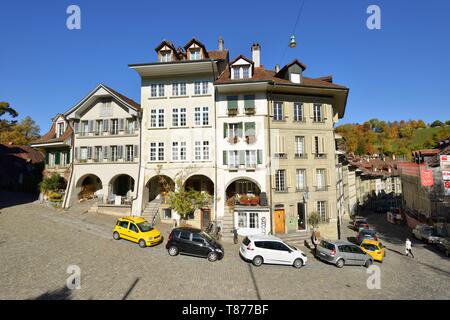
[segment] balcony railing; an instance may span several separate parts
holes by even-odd
[[[275,158],[282,159],[287,159],[287,154],[285,153],[275,153],[274,156]]]
[[[328,191],[329,187],[328,189],[328,186],[316,186],[315,189],[315,191],[319,191],[317,192],[324,191]]]
[[[229,108],[228,111],[228,116],[236,116],[238,113],[238,109],[236,108]]]
[[[254,115],[255,113],[255,107],[246,107],[245,110],[245,114],[248,115]]]
[[[323,153],[317,153],[315,154],[314,155],[315,159],[326,159],[327,157],[327,155]]]
[[[301,153],[296,153],[295,156],[296,159],[307,159],[307,157],[308,159],[307,154],[303,153],[299,154]]]
[[[228,142],[231,144],[235,144],[239,142],[239,137],[237,136],[231,136],[228,138]]]
[[[309,190],[310,189],[306,186],[302,187],[296,187],[296,192],[308,192]]]

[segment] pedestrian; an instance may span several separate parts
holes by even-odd
[[[315,232],[313,232],[311,238],[311,242],[314,247],[314,255],[316,255],[317,251],[317,246],[319,242]]]
[[[408,256],[410,254],[414,259],[414,256],[412,252],[412,246],[411,242],[408,237],[406,240],[405,247],[405,255]]]

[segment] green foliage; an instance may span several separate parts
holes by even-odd
[[[320,222],[320,214],[317,212],[313,212],[313,213],[309,215],[308,220],[308,224],[312,226],[315,230],[316,229]]]
[[[439,127],[444,125],[444,123],[442,121],[438,120],[434,121],[434,122],[430,124],[430,127]]]
[[[336,128],[336,132],[344,137],[344,143],[339,147],[350,153],[355,153],[356,155],[375,154],[396,155],[403,156],[407,158],[411,157],[411,151],[421,149],[426,149],[435,148],[439,141],[446,139],[450,137],[450,126],[445,126],[441,121],[435,121],[433,127],[427,127],[423,120],[413,120],[396,122],[387,122],[376,119],[372,119],[361,124],[345,124]]]
[[[11,143],[14,145],[29,145],[33,141],[39,138],[40,129],[36,122],[29,117],[27,117],[18,123],[16,122],[11,122],[4,120],[0,120],[0,143],[5,144]]]
[[[55,193],[59,190],[64,187],[64,181],[62,177],[58,174],[54,173],[49,177],[44,178],[42,182],[39,184],[40,190],[41,192],[50,196],[51,195]]]

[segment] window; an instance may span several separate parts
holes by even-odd
[[[113,115],[113,106],[111,101],[104,101],[102,104],[100,113],[100,117],[112,117]]]
[[[175,127],[186,126],[186,108],[174,108],[172,111],[172,126]]]
[[[259,214],[256,212],[250,212],[249,215],[249,228],[256,229],[260,228],[259,227]]]
[[[299,122],[304,121],[303,112],[303,103],[294,103],[294,121],[295,121]]]
[[[126,151],[125,159],[127,162],[131,162],[134,161],[134,146],[132,145],[128,145],[127,144],[125,152]]]
[[[209,160],[210,156],[210,152],[209,141],[204,141],[203,144],[203,160]]]
[[[286,191],[286,171],[284,170],[276,170],[275,177],[275,187],[278,192]]]
[[[87,161],[88,157],[88,148],[86,147],[81,147],[80,150],[80,160],[85,161]]]
[[[151,162],[160,161],[164,161],[164,143],[160,142],[158,143],[152,142],[154,143],[150,143],[150,160]]]
[[[139,232],[137,226],[135,224],[131,223],[130,222],[130,226],[129,230],[133,232],[137,233]]]
[[[238,137],[241,136],[242,130],[242,124],[240,123],[229,123],[228,126],[228,138]]]
[[[194,156],[196,161],[209,160],[210,158],[210,145],[209,141],[205,141],[201,142],[202,141],[196,141],[195,144],[195,152]]]
[[[116,146],[111,146],[110,148],[111,152],[111,156],[110,159],[112,162],[116,162],[117,161],[119,157],[118,156],[118,147]]]
[[[326,187],[326,181],[325,176],[326,172],[325,169],[317,169],[316,172],[316,178],[317,190],[324,190]]]
[[[313,121],[316,122],[323,122],[322,105],[318,104],[314,104],[313,109]]]
[[[232,68],[233,70],[233,79],[240,79],[240,68],[238,67],[234,67]]]
[[[303,136],[296,136],[295,139],[295,153],[296,157],[303,157],[305,153],[305,137]]]
[[[186,83],[184,82],[182,83],[174,83],[172,86],[172,95],[175,96],[186,96]]]
[[[253,95],[245,95],[244,98],[244,107],[247,114],[256,112],[255,111],[255,96]]]
[[[202,244],[205,243],[205,239],[198,233],[193,233],[192,241],[198,243]]]
[[[168,51],[161,51],[160,54],[160,62],[170,62],[172,59],[172,54],[170,50],[166,50]]]
[[[195,95],[208,94],[208,81],[198,81],[194,82],[194,93]]]
[[[200,60],[201,58],[201,50],[199,49],[190,49],[190,60]]]
[[[195,144],[195,154],[194,156],[196,161],[200,161],[202,158],[201,142],[200,141],[196,141]]]
[[[283,112],[283,103],[281,102],[275,102],[274,105],[273,116],[273,120],[277,121],[281,121],[284,119]]]
[[[150,161],[156,161],[157,159],[157,144],[155,143],[151,143],[150,146]]]
[[[117,119],[112,119],[111,122],[111,129],[110,134],[113,135],[117,135],[119,132],[119,120]]]
[[[324,145],[324,138],[322,137],[315,136],[314,139],[314,144],[313,149],[314,147],[314,153],[316,158],[325,158]]]
[[[164,143],[160,142],[159,144],[158,142],[158,161],[164,161]]]
[[[61,137],[64,133],[64,129],[65,125],[62,121],[61,123],[58,123],[57,126],[57,138]]]
[[[126,133],[129,134],[134,134],[138,124],[137,125],[137,121],[130,119],[127,120],[127,124]]]
[[[118,221],[118,226],[122,227],[120,228],[128,229],[129,223],[128,221]]]
[[[239,168],[240,165],[239,152],[236,150],[232,151],[229,151],[229,167],[232,168]]]
[[[247,220],[247,213],[245,212],[239,212],[238,215],[238,227],[241,228],[247,228],[248,225]]]
[[[150,89],[151,87],[151,97],[164,97],[165,95],[164,84],[151,84]]]
[[[89,122],[87,121],[81,121],[80,131],[80,135],[82,136],[86,136],[88,134],[89,130]]]
[[[297,191],[301,191],[306,190],[306,170],[304,169],[297,169],[296,174],[296,187]]]
[[[250,78],[250,67],[248,66],[244,66],[242,67],[243,71],[243,79],[247,79]]]
[[[327,220],[326,203],[326,201],[318,201],[317,204],[317,212],[319,213],[321,221],[324,222]]]
[[[103,161],[103,148],[100,146],[96,146],[94,152],[94,161]]]
[[[245,162],[246,168],[256,168],[257,164],[256,154],[256,150],[249,150],[245,151]]]
[[[152,109],[150,113],[150,127],[153,128],[161,128],[165,126],[164,119],[164,109]]]
[[[172,160],[175,161],[182,161],[186,160],[186,153],[187,155],[186,148],[186,142],[173,142],[172,145]]]
[[[194,111],[195,111],[194,118],[195,116],[195,125],[198,126],[205,126],[209,125],[209,107],[196,107]]]
[[[95,135],[98,136],[103,134],[104,128],[104,121],[102,120],[97,120],[95,124]]]
[[[238,96],[228,96],[227,99],[227,105],[228,113],[231,114],[229,113],[237,114],[238,106]]]
[[[171,208],[164,208],[163,211],[163,219],[170,220],[168,219],[172,219],[172,212]]]
[[[298,73],[291,73],[290,76],[290,80],[291,82],[299,84],[301,81],[301,75]]]

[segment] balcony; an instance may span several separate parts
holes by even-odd
[[[296,153],[295,155],[295,159],[305,159],[309,158],[307,156],[307,154],[303,153]]]
[[[238,113],[238,109],[236,108],[229,108],[228,111],[228,116],[236,116]]]
[[[315,159],[326,159],[327,157],[328,156],[324,153],[317,153],[315,154],[314,155]]]
[[[274,158],[279,159],[287,159],[287,154],[285,153],[275,153],[274,156]]]
[[[245,114],[248,115],[254,115],[255,113],[255,107],[245,107]]]
[[[245,169],[248,171],[255,171],[257,167],[257,164],[255,163],[246,163],[245,165]]]

